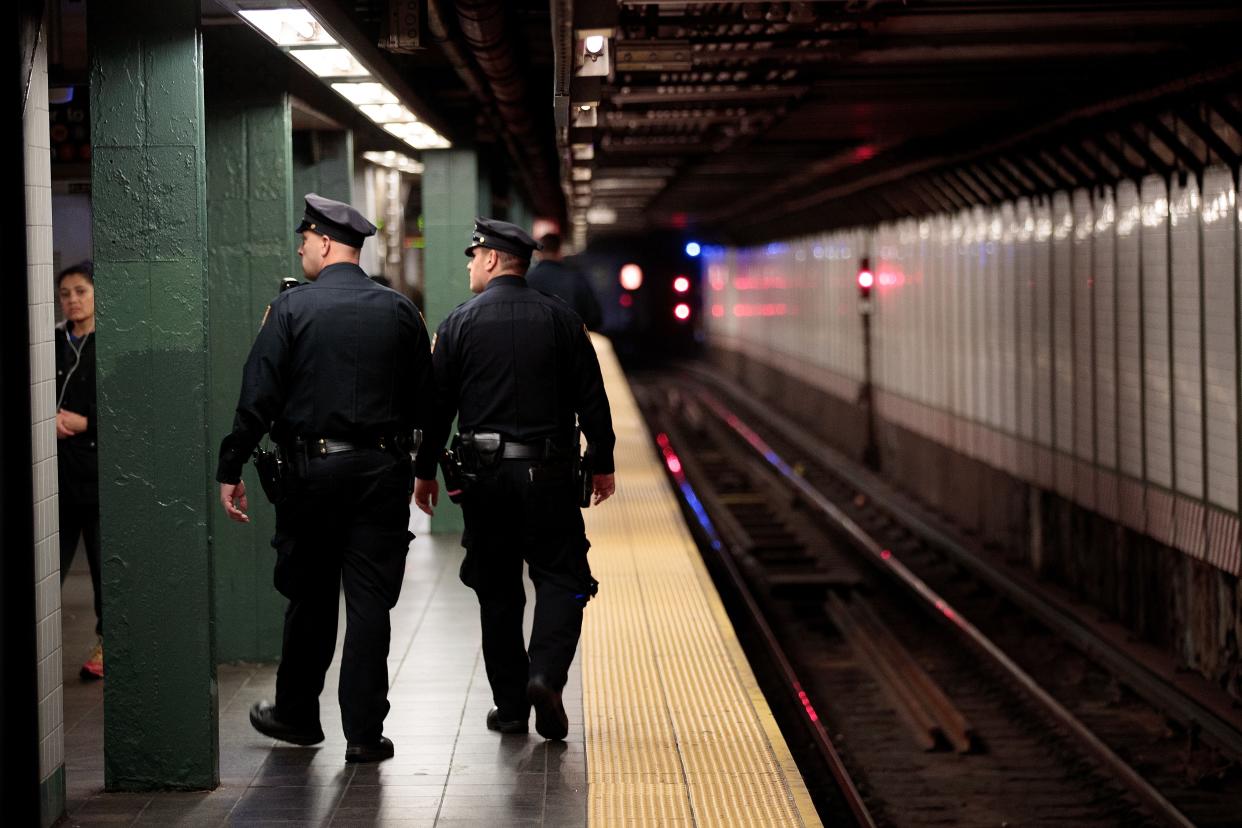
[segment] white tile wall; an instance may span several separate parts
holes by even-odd
[[[1216,505],[1234,512],[1239,510],[1238,379],[1238,332],[1237,328],[1238,288],[1236,268],[1237,218],[1241,220],[1231,170],[1218,166],[1206,171],[1201,209],[1202,222],[1204,289],[1204,333],[1207,477],[1207,499]]]
[[[1168,210],[1168,194],[1164,179],[1151,175],[1141,183],[1141,265],[1143,340],[1144,423],[1144,446],[1147,480],[1166,489],[1172,487],[1172,418],[1169,303]]]
[[[1073,383],[1074,395],[1074,453],[1077,458],[1090,462],[1095,461],[1094,392],[1095,352],[1093,306],[1095,299],[1094,258],[1094,208],[1090,193],[1079,189],[1073,194],[1072,269],[1072,315],[1074,351]]]
[[[1052,336],[1054,421],[1053,426],[1053,445],[1059,451],[1068,455],[1074,452],[1074,338],[1073,313],[1074,307],[1072,241],[1074,222],[1070,199],[1066,193],[1056,193],[1052,200],[1052,310],[1053,332]]]
[[[1116,201],[1114,193],[1110,190],[1096,197],[1093,206],[1093,265],[1092,269],[1095,354],[1093,387],[1095,398],[1096,430],[1096,461],[1100,467],[1111,470],[1117,468],[1117,344]]]
[[[1184,187],[1175,182],[1170,191],[1170,226],[1171,326],[1172,348],[1174,451],[1176,461],[1174,480],[1176,491],[1201,500],[1204,491],[1203,440],[1202,328],[1199,220],[1200,206],[1197,182],[1192,177]]]
[[[41,38],[35,58],[27,107],[24,118],[28,261],[26,276],[30,306],[33,468],[35,541],[36,599],[40,750],[40,779],[46,779],[63,764],[63,725],[59,559],[57,539],[56,452],[54,435],[55,377],[53,339],[52,230],[45,38]]]
[[[709,332],[764,358],[798,356],[798,372],[822,371],[817,385],[849,399],[863,373],[856,281],[859,258],[870,254],[875,275],[874,358],[882,415],[942,443],[1067,496],[1234,572],[1242,566],[1238,555],[1208,554],[1203,526],[1206,502],[1224,510],[1233,521],[1239,507],[1239,311],[1242,277],[1237,262],[1242,216],[1230,169],[1209,169],[1200,194],[1192,183],[1169,191],[1162,178],[1120,183],[1112,191],[1080,192],[813,236],[784,245],[729,251],[709,264],[720,287],[711,293],[727,312],[707,318]],[[800,317],[738,317],[730,311],[735,303],[783,302],[802,310]],[[737,280],[758,277],[789,286],[778,292],[737,290]]]
[[[1119,466],[1124,473],[1138,480],[1143,479],[1142,334],[1140,263],[1141,205],[1137,188],[1131,181],[1119,183],[1117,190],[1117,230],[1116,237],[1118,382],[1119,390],[1118,414]]]

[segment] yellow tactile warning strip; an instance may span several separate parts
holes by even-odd
[[[617,437],[617,495],[601,507],[585,511],[592,569],[601,584],[599,596],[588,605],[582,638],[581,657],[588,785],[588,813],[590,825],[821,825],[806,788],[756,682],[678,506],[626,380],[607,340],[594,337],[610,400]]]

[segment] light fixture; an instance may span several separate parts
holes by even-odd
[[[592,160],[595,154],[594,145],[590,143],[575,143],[571,145],[571,152],[574,160]]]
[[[608,45],[608,38],[612,33],[612,29],[584,29],[577,32],[577,48],[575,60],[575,75],[582,77],[608,77],[611,73]]]
[[[283,47],[312,45],[323,46],[336,45],[337,42],[307,10],[300,8],[287,8],[283,9],[253,10],[240,10],[239,15],[277,45]]]
[[[641,267],[634,263],[629,263],[622,266],[619,275],[619,280],[622,287],[627,290],[633,291],[639,289],[643,282],[643,273]]]
[[[305,66],[319,78],[369,78],[371,73],[345,48],[295,48],[289,50],[289,54]]]
[[[397,96],[381,83],[373,81],[367,82],[339,82],[330,84],[333,89],[356,106],[367,104],[395,104],[399,103]]]
[[[398,123],[418,123],[418,118],[403,105],[390,103],[388,104],[363,104],[358,107],[367,117],[379,124]]]
[[[591,168],[583,167],[572,167],[572,181],[590,181],[593,175],[593,172]]]
[[[601,205],[590,207],[586,213],[586,220],[589,224],[596,225],[608,225],[615,224],[617,220],[617,214],[616,210],[607,206]]]
[[[347,44],[340,44],[329,31],[309,10],[302,8],[237,10],[238,15],[361,111],[367,117],[415,149],[437,149],[450,147],[451,143],[433,129],[420,122],[418,116],[408,108],[386,84],[376,79]]]

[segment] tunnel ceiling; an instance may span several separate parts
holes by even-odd
[[[1235,0],[1143,2],[986,2],[982,0],[885,0],[801,3],[621,2],[612,47],[612,74],[601,83],[597,126],[562,132],[563,162],[567,179],[573,165],[592,168],[592,181],[570,184],[574,211],[581,216],[590,207],[616,211],[615,225],[591,225],[591,233],[639,231],[653,227],[681,227],[723,240],[752,242],[789,235],[792,229],[818,229],[914,212],[915,208],[882,208],[870,182],[891,182],[1063,122],[1100,117],[1203,81],[1235,83],[1242,50],[1242,5]],[[594,144],[594,159],[572,161],[571,145]],[[953,206],[952,200],[927,197],[926,206]],[[1008,189],[990,178],[987,189],[1000,194]],[[1121,148],[1120,154],[1141,159],[1144,151]]]

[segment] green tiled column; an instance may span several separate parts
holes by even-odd
[[[424,280],[426,321],[432,332],[455,307],[470,297],[467,261],[463,255],[473,229],[474,218],[482,213],[480,205],[490,204],[490,189],[486,176],[480,175],[479,159],[475,151],[467,149],[425,151],[422,156],[425,167],[422,179],[425,251],[424,258]],[[459,533],[463,527],[460,508],[443,496],[432,520],[432,532],[437,533]]]
[[[90,3],[93,222],[98,320],[99,463],[107,678],[104,685],[105,783],[108,790],[205,789],[218,785],[217,693],[211,616],[213,575],[208,534],[213,449],[207,443],[208,365],[203,87],[198,0]]]
[[[208,294],[210,309],[210,356],[209,447],[216,447],[232,427],[243,365],[266,308],[278,292],[280,277],[300,268],[293,231],[291,125],[288,95],[282,90],[257,88],[254,76],[234,62],[213,58],[212,50],[227,47],[213,37],[207,41],[207,131]],[[216,655],[219,661],[271,661],[280,655],[285,600],[273,587],[274,553],[269,544],[274,531],[274,510],[264,497],[250,464],[242,474],[250,496],[250,524],[230,522],[219,508],[210,512],[215,582]]]
[[[294,214],[300,218],[304,211],[304,195],[311,192],[353,205],[353,168],[354,152],[352,131],[341,131],[299,131],[293,135],[293,187],[291,203]],[[301,281],[306,279],[296,258],[292,268],[292,275]]]

